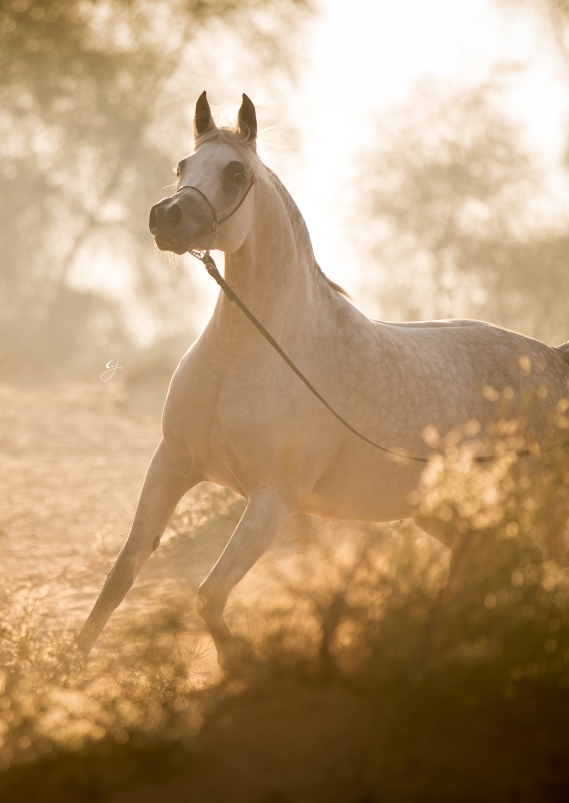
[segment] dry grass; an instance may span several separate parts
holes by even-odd
[[[293,801],[564,800],[569,789],[568,735],[569,671],[569,576],[556,562],[547,560],[529,536],[494,539],[492,567],[451,599],[445,591],[445,557],[408,526],[366,529],[349,548],[323,547],[321,533],[308,544],[304,558],[287,560],[269,599],[257,607],[247,636],[257,660],[245,664],[240,675],[205,685],[200,670],[202,642],[186,638],[187,596],[159,602],[142,620],[122,624],[111,652],[103,653],[85,668],[71,649],[72,632],[51,632],[32,598],[5,608],[2,662],[0,800],[154,800]]]

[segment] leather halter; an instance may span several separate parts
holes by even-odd
[[[219,227],[224,222],[234,215],[242,205],[251,189],[257,180],[256,174],[253,174],[251,181],[248,188],[235,208],[228,214],[220,220],[219,220],[215,209],[205,194],[195,186],[189,185],[185,185],[179,188],[178,193],[185,189],[191,189],[198,193],[207,203],[212,212],[215,226]]]

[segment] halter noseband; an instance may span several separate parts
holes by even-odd
[[[178,189],[178,193],[185,189],[191,189],[198,193],[206,202],[211,210],[213,215],[212,229],[207,247],[203,254],[197,251],[190,251],[190,253],[203,261],[203,256],[209,257],[209,253],[215,240],[219,226],[233,216],[239,209],[244,202],[249,192],[257,180],[256,174],[253,174],[250,184],[240,201],[232,211],[220,220],[215,209],[210,201],[204,193],[196,187],[191,185],[185,185]]]

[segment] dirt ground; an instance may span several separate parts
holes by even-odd
[[[54,375],[42,366],[24,358],[3,355],[0,359],[0,573],[0,594],[33,595],[62,627],[80,627],[90,610],[130,528],[146,469],[160,438],[160,416],[172,367],[152,364],[102,382],[97,375],[74,382]],[[168,529],[159,550],[153,554],[97,644],[96,650],[113,649],[113,622],[137,619],[155,608],[156,602],[181,591],[187,596],[186,639],[199,639],[205,656],[200,664],[206,682],[219,676],[210,641],[195,610],[195,591],[221,552],[244,507],[240,500],[231,500],[227,515],[216,515],[182,533]],[[270,563],[293,553],[299,533],[313,527],[306,516],[295,519],[270,554],[258,563],[232,595],[226,614],[233,627],[249,627],[257,595],[266,593],[273,580]],[[190,493],[204,495],[204,485]]]
[[[103,382],[96,376],[73,382],[54,376],[42,366],[21,358],[6,355],[0,362],[0,558],[4,593],[31,593],[42,598],[42,605],[65,626],[80,626],[94,602],[114,558],[128,534],[146,469],[160,438],[160,410],[167,386],[166,376],[151,365],[148,370]],[[160,550],[151,558],[121,610],[124,615],[139,615],[145,608],[146,601],[180,588],[187,589],[189,609],[192,586],[207,573],[219,547],[219,537],[205,551],[189,576],[183,573],[188,561],[177,561],[172,549]],[[97,647],[104,650],[109,642],[103,637]]]

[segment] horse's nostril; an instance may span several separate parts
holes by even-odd
[[[149,228],[150,232],[154,235],[156,234],[157,226],[157,219],[156,206],[152,206],[149,217]]]
[[[169,228],[174,231],[178,228],[182,220],[182,212],[179,206],[175,202],[168,210],[166,214],[166,221]]]

